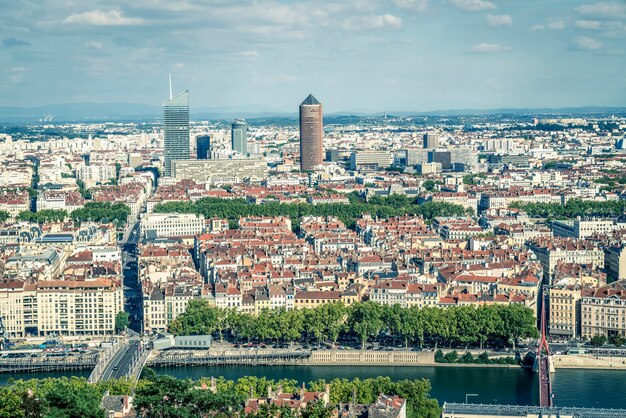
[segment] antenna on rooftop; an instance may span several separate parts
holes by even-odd
[[[172,92],[172,80],[171,73],[169,73],[169,98],[171,101],[173,97]]]

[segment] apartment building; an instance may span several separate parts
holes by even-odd
[[[567,263],[582,264],[588,264],[597,267],[604,267],[604,252],[594,242],[565,238],[560,238],[550,239],[540,238],[529,243],[528,248],[535,254],[542,265],[544,273],[544,279],[547,283],[551,283],[552,276],[559,261]]]
[[[621,280],[626,279],[626,243],[620,243],[604,247],[605,263],[605,267],[608,274],[608,279],[612,281]]]
[[[621,280],[599,288],[590,294],[582,297],[581,304],[581,337],[588,339],[598,335],[609,337],[616,334],[626,338],[626,280]]]
[[[184,313],[190,300],[206,298],[208,294],[207,288],[201,284],[191,285],[184,283],[179,285],[172,283],[166,283],[163,287],[157,286],[153,288],[151,293],[143,298],[143,309],[144,331],[149,333],[166,331],[170,323],[180,315]]]
[[[78,191],[74,190],[70,191],[64,190],[45,190],[39,192],[37,199],[37,211],[49,209],[58,210],[65,210],[69,213],[84,206],[85,201]]]
[[[268,174],[267,162],[263,159],[243,158],[241,159],[196,160],[180,160],[172,162],[172,176],[178,179],[193,179],[201,182],[213,184],[240,183],[246,180],[257,181],[261,181],[267,178]]]
[[[579,216],[576,220],[557,220],[552,223],[552,229],[555,236],[560,237],[571,237],[580,239],[584,239],[596,234],[605,235],[613,231],[618,226],[613,219],[583,219]]]
[[[150,213],[142,216],[141,221],[141,232],[144,237],[158,238],[165,237],[173,237],[194,236],[203,232],[205,228],[205,220],[204,215],[167,213]]]
[[[20,212],[29,210],[30,204],[30,198],[28,192],[24,190],[23,191],[5,190],[0,190],[0,211],[4,211],[9,213],[13,217],[19,214]]]
[[[41,280],[35,283],[18,280],[5,280],[0,283],[0,312],[9,338],[20,338],[28,335],[37,336],[57,335],[72,336],[78,335],[95,336],[109,335],[115,332],[115,317],[118,312],[123,311],[123,288],[114,279],[98,278],[91,280]]]
[[[560,337],[568,339],[579,338],[581,330],[581,300],[583,291],[581,285],[574,285],[567,284],[563,285],[556,285],[548,289],[546,300],[547,305],[548,323],[548,332],[551,337]]]
[[[393,162],[393,155],[387,151],[356,151],[351,153],[350,158],[350,165],[352,170],[360,170],[364,169],[369,170],[377,170],[390,167]]]

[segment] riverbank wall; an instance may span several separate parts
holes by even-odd
[[[435,362],[435,352],[431,351],[409,352],[411,351],[389,351],[379,352],[375,351],[337,350],[315,350],[311,355],[303,364],[314,366],[334,365],[357,366],[367,365],[378,366],[411,366],[415,367],[424,366],[449,367],[495,367],[518,368],[518,365],[495,364],[486,365],[482,364],[446,363],[439,363]],[[502,356],[491,356],[493,358]]]
[[[617,370],[626,370],[626,357],[598,357],[589,354],[585,355],[553,355],[553,361],[555,368],[572,369],[601,369],[608,370],[612,369]]]

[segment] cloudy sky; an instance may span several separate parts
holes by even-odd
[[[0,15],[0,105],[35,106],[41,104],[85,102],[119,102],[159,104],[167,97],[167,73],[173,73],[175,90],[190,89],[191,106],[206,107],[261,105],[282,111],[293,111],[310,91],[325,104],[326,111],[377,111],[515,107],[552,107],[590,105],[626,105],[626,0],[344,0],[3,0]]]

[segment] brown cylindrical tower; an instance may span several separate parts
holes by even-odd
[[[323,163],[323,147],[322,143],[323,133],[323,122],[322,105],[315,97],[310,94],[300,105],[300,151],[301,171],[311,170]]]

